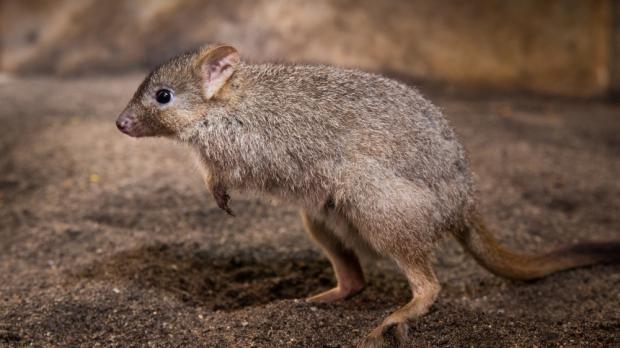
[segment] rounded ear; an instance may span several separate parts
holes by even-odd
[[[203,92],[206,99],[210,99],[222,88],[233,73],[240,60],[238,52],[234,47],[227,45],[223,45],[207,50],[199,60],[200,74],[202,81]]]

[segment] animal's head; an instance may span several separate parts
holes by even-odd
[[[133,137],[160,136],[175,137],[202,120],[208,112],[210,103],[215,103],[220,93],[233,74],[239,61],[239,55],[236,49],[227,45],[216,45],[203,48],[195,52],[189,53],[176,57],[161,65],[149,74],[142,83],[125,109],[119,116],[116,122],[118,129],[124,133]]]

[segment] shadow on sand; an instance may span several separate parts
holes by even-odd
[[[119,253],[101,261],[90,265],[73,274],[77,277],[111,281],[118,280],[128,280],[144,288],[154,288],[164,290],[175,295],[185,302],[206,307],[213,310],[233,310],[245,307],[267,303],[278,299],[297,298],[304,298],[322,289],[329,288],[334,282],[329,262],[313,252],[295,258],[271,257],[260,260],[250,252],[230,257],[214,257],[207,251],[182,244],[163,244],[159,243]],[[254,254],[273,255],[269,250],[254,250]]]

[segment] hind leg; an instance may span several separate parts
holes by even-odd
[[[340,195],[335,195],[341,209],[358,231],[360,236],[380,255],[390,258],[395,261],[410,283],[413,298],[410,302],[390,315],[361,341],[360,347],[378,347],[386,345],[386,333],[390,327],[395,327],[397,335],[401,338],[406,336],[408,320],[417,318],[426,313],[436,298],[440,287],[431,266],[430,256],[436,242],[441,236],[448,213],[436,191],[425,185],[416,185],[412,181],[396,176],[392,173],[380,171],[376,165],[366,170],[374,173],[372,178],[356,174],[363,170],[352,170]]]
[[[331,262],[337,281],[337,287],[311,297],[307,300],[321,302],[331,302],[345,299],[358,293],[363,290],[365,284],[364,279],[363,272],[357,257],[353,251],[345,247],[330,228],[322,221],[302,212],[301,216],[307,231],[315,242],[321,247]]]
[[[410,284],[413,296],[411,301],[390,315],[377,327],[373,330],[362,340],[358,346],[363,348],[380,347],[386,346],[386,333],[391,327],[395,327],[396,338],[402,346],[407,338],[408,328],[407,321],[418,318],[426,313],[437,297],[440,287],[428,258],[422,258],[415,260],[396,260],[398,265],[406,276]]]

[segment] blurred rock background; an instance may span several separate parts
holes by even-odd
[[[146,69],[177,53],[209,42],[220,41],[235,44],[246,59],[257,61],[279,60],[327,63],[410,77],[422,81],[437,81],[463,89],[495,89],[567,96],[604,97],[620,87],[619,53],[620,49],[620,2],[613,0],[471,0],[352,1],[206,0],[105,0],[0,0],[1,45],[0,68],[4,73],[65,75],[122,73],[138,69]]]

